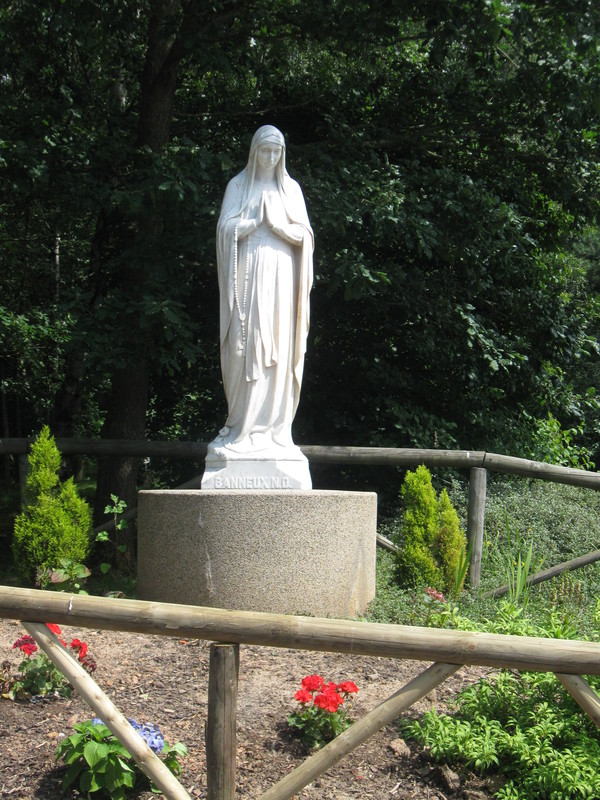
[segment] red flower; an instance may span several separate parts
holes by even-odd
[[[312,699],[312,694],[306,689],[302,688],[296,692],[294,698],[299,702],[303,704],[310,702]]]
[[[351,681],[346,681],[338,684],[337,689],[345,694],[349,694],[358,692],[358,687]]]
[[[80,639],[74,638],[70,644],[70,647],[78,652],[78,657],[80,661],[83,661],[88,651],[88,647],[86,643],[79,640]]]
[[[81,664],[85,670],[91,674],[97,669],[97,665],[95,660],[91,655],[87,654],[84,658],[81,659]]]
[[[340,705],[344,702],[343,697],[335,691],[330,688],[331,684],[326,687],[323,693],[317,695],[314,699],[314,705],[332,713],[335,713]]]
[[[302,679],[301,684],[302,688],[308,690],[306,691],[313,692],[321,689],[324,687],[325,683],[322,677],[318,675],[314,674],[315,675],[309,675]]]
[[[33,637],[29,635],[24,635],[15,641],[13,645],[13,649],[18,648],[28,656],[30,656],[38,650],[37,646]]]
[[[46,625],[49,629],[50,631],[59,636],[61,635],[61,631],[60,627],[56,624],[50,623],[46,623]]]

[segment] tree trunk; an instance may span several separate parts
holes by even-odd
[[[3,369],[1,361],[0,364],[0,435],[4,438],[9,438],[10,432],[6,395],[2,389]],[[0,459],[0,463],[2,471],[2,478],[4,482],[9,483],[11,474],[11,461],[10,457],[6,456]]]
[[[154,4],[149,26],[147,55],[142,78],[138,142],[139,146],[149,146],[155,152],[159,152],[169,141],[178,67],[183,51],[175,47],[177,40],[172,24],[180,9],[180,0],[165,3],[157,0]],[[106,438],[144,439],[146,413],[149,394],[150,364],[146,345],[142,343],[132,350],[129,365],[115,372],[112,377],[110,398],[101,435]],[[113,493],[130,506],[136,505],[136,481],[140,459],[107,458],[100,464],[94,516],[96,525],[107,520],[103,511]],[[141,221],[134,235],[142,239],[148,252],[153,252],[150,243],[159,239],[163,229],[162,219],[157,214]],[[134,265],[121,276],[122,285],[137,296],[143,295],[145,271]],[[124,563],[131,568],[135,563],[135,543],[133,529],[121,533],[127,546]]]
[[[50,422],[52,430],[56,438],[73,438],[76,423],[80,415],[83,384],[85,373],[84,358],[80,347],[70,349],[67,355],[63,381],[56,395]],[[83,455],[74,455],[66,457],[63,454],[63,460],[67,465],[67,478],[70,474],[77,480],[81,480],[83,476]]]
[[[116,371],[113,375],[108,410],[102,433],[102,438],[119,439],[144,439],[149,380],[148,373],[148,362],[146,358],[140,358],[129,366]],[[112,505],[111,495],[115,495],[130,508],[137,504],[136,494],[137,478],[140,462],[140,458],[105,457],[99,464],[94,521],[97,526],[109,519],[104,513],[105,506]],[[134,527],[111,534],[111,538],[117,537],[117,544],[126,545],[126,551],[117,555],[118,566],[133,570],[135,566],[135,544]]]

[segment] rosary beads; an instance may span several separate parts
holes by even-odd
[[[247,242],[246,257],[244,277],[242,303],[240,304],[238,285],[238,226],[237,223],[234,229],[233,244],[233,277],[234,299],[241,327],[241,343],[238,348],[245,356],[247,335],[246,332],[246,315],[250,260],[250,251],[249,242]]]

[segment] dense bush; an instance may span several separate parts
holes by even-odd
[[[12,549],[16,570],[23,581],[44,586],[50,570],[58,566],[61,559],[66,558],[76,563],[84,562],[89,552],[92,521],[90,507],[79,496],[72,478],[62,483],[59,479],[60,455],[49,429],[45,427],[32,446],[29,458],[29,471],[26,482],[28,504],[15,521]]]
[[[437,528],[437,501],[430,474],[426,467],[420,465],[415,472],[407,472],[401,491],[404,508],[400,547],[397,557],[398,576],[401,582],[411,586],[427,584],[434,586],[442,586],[442,572],[435,560],[433,551],[435,544]]]

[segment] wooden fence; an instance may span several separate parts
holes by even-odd
[[[478,588],[480,581],[488,471],[537,479],[600,490],[600,473],[481,451],[367,447],[307,446],[300,447],[311,463],[380,466],[411,468],[424,464],[429,467],[452,468],[469,472],[469,485],[467,515],[467,535],[471,552],[469,574],[471,586]],[[185,442],[57,439],[56,444],[64,455],[86,455],[94,457],[114,456],[148,458],[164,458],[203,461],[207,451],[207,443]],[[24,474],[27,455],[33,439],[6,438],[0,440],[0,456],[18,456],[22,467],[19,471]],[[587,564],[600,559],[599,552],[585,556]],[[201,481],[197,478],[185,484],[185,488],[198,487]],[[390,548],[390,542],[378,536],[378,545]],[[126,517],[132,519],[137,511],[129,508]],[[573,568],[570,562],[558,569]]]
[[[581,675],[600,674],[600,644],[581,641],[555,640],[260,613],[76,595],[0,586],[0,617],[22,620],[48,657],[61,669],[92,708],[135,758],[136,762],[170,800],[190,800],[188,793],[137,735],[107,697],[40,620],[47,620],[66,625],[211,640],[206,740],[208,800],[234,800],[236,744],[235,733],[239,645],[246,644],[429,661],[434,663],[314,755],[309,757],[260,796],[259,800],[289,800],[308,784],[431,691],[464,665],[482,665],[500,668],[553,672],[594,723],[600,726],[600,699]]]

